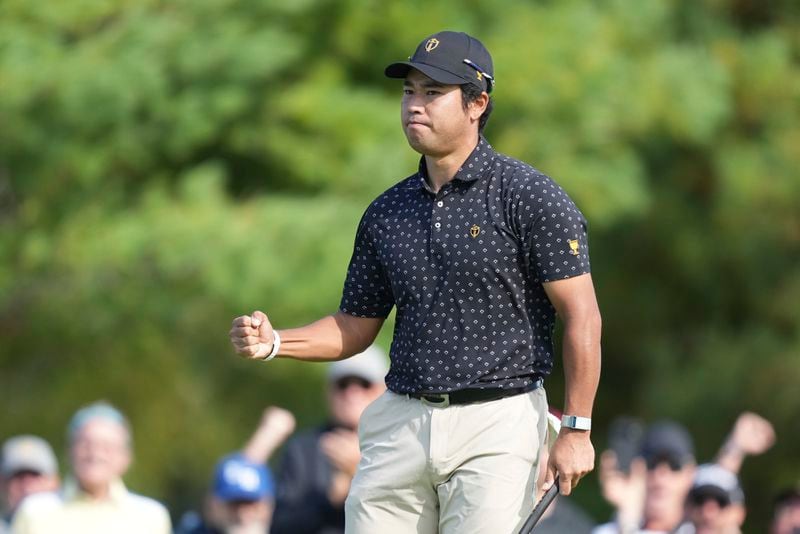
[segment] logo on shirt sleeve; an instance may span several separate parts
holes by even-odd
[[[579,242],[576,238],[576,240],[568,240],[568,242],[570,249],[570,254],[575,256],[579,255]]]
[[[472,238],[476,238],[479,234],[481,230],[479,226],[477,225],[472,225],[470,229],[470,235]]]

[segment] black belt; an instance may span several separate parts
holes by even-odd
[[[446,407],[452,404],[454,405],[467,404],[494,400],[529,392],[537,389],[543,386],[543,379],[539,378],[533,383],[523,387],[513,388],[464,389],[447,393],[408,393],[409,397],[418,399],[425,403],[435,407]]]

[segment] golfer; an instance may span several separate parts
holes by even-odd
[[[442,31],[423,40],[408,61],[390,64],[385,75],[402,80],[401,123],[410,146],[422,156],[417,170],[371,202],[359,224],[339,311],[301,328],[275,330],[266,315],[259,311],[235,319],[229,336],[239,354],[256,360],[277,357],[319,361],[344,359],[365,349],[372,343],[393,306],[397,311],[386,392],[364,410],[359,427],[361,459],[345,505],[347,533],[511,533],[520,528],[532,506],[539,451],[546,432],[547,399],[542,384],[554,365],[553,331],[556,314],[563,320],[562,354],[566,382],[563,427],[551,450],[545,487],[559,475],[562,494],[569,494],[580,478],[593,468],[594,452],[590,439],[591,413],[599,378],[601,322],[590,273],[585,218],[555,181],[528,165],[494,151],[481,132],[492,110],[491,92],[495,83],[492,58],[481,42],[465,33]]]

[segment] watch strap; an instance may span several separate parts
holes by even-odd
[[[567,428],[579,430],[591,430],[591,418],[569,415],[564,415],[561,420],[562,426]]]

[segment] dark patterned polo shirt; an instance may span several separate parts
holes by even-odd
[[[428,185],[423,156],[417,173],[396,184],[370,204],[359,225],[339,310],[358,317],[387,317],[394,305],[397,309],[387,387],[397,393],[424,392],[449,392],[469,388],[507,388],[526,387],[552,370],[555,311],[541,284],[590,272],[585,218],[564,191],[551,179],[525,163],[495,152],[483,137],[451,181],[434,194]]]

